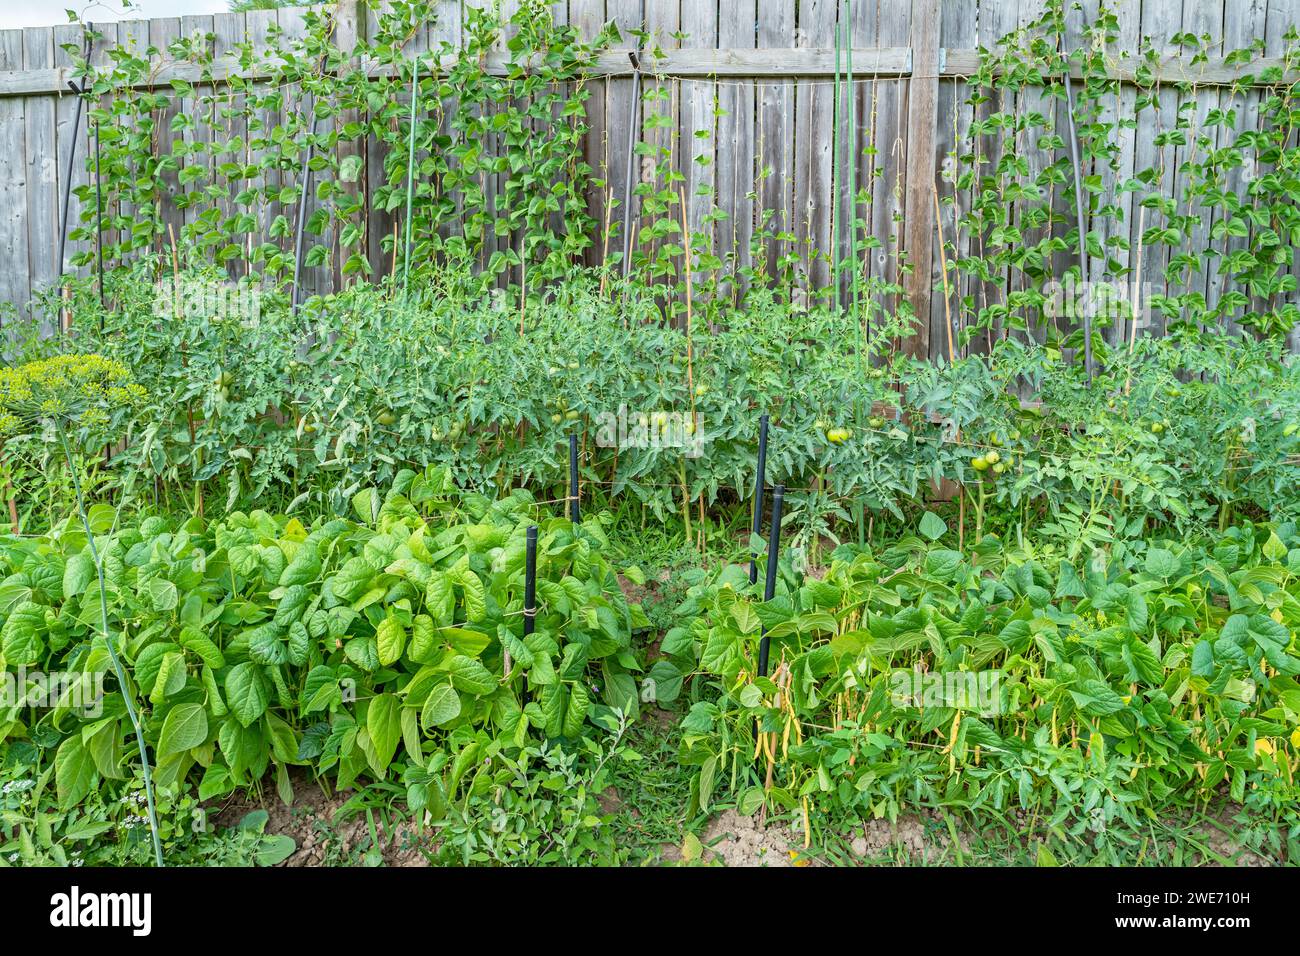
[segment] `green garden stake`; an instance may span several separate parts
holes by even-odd
[[[408,140],[408,156],[406,202],[404,233],[403,279],[403,296],[407,295],[411,246],[415,146],[419,88],[419,58],[417,55],[413,62],[413,70],[411,94],[411,107],[410,130]]]

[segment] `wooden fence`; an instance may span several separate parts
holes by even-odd
[[[628,173],[641,174],[626,153],[646,110],[633,99],[632,31],[642,21],[667,55],[640,59],[644,87],[663,91],[674,121],[672,164],[684,175],[688,222],[695,233],[708,232],[717,250],[733,250],[743,266],[762,210],[773,210],[775,226],[796,236],[795,248],[829,249],[833,222],[843,222],[847,204],[833,217],[832,149],[836,91],[834,45],[839,20],[849,27],[855,73],[851,98],[857,129],[875,149],[854,148],[856,180],[870,195],[858,211],[880,243],[868,253],[867,273],[900,283],[923,321],[908,349],[922,355],[945,351],[946,322],[937,251],[941,235],[966,255],[968,238],[956,229],[956,217],[969,208],[969,197],[955,189],[954,157],[967,150],[973,118],[965,80],[977,67],[979,50],[1042,13],[1042,0],[569,0],[551,5],[557,17],[592,37],[610,20],[624,31],[623,47],[601,55],[588,108],[587,157],[606,186],[588,197],[595,220],[603,221],[610,198],[623,196]],[[0,299],[23,313],[33,295],[55,284],[65,264],[57,262],[68,151],[87,156],[86,124],[73,144],[75,98],[68,92],[69,57],[62,47],[82,44],[82,27],[69,25],[0,32]],[[1266,58],[1280,57],[1287,29],[1300,21],[1300,0],[1133,0],[1115,5],[1120,42],[1110,54],[1115,75],[1131,78],[1143,36],[1168,55],[1160,63],[1159,121],[1167,130],[1189,100],[1199,128],[1211,110],[1236,108],[1239,127],[1254,123],[1261,93],[1227,85],[1240,71],[1225,65],[1224,55],[1262,39]],[[218,61],[241,41],[263,42],[276,22],[290,36],[303,33],[303,11],[291,9],[103,24],[91,59],[104,64],[114,43],[163,50],[181,35],[205,34]],[[1102,171],[1108,187],[1160,161],[1171,174],[1168,195],[1179,195],[1180,146],[1158,146],[1148,129],[1121,131],[1120,169]],[[437,0],[438,18],[411,46],[417,50],[459,38],[467,6],[493,0]],[[1213,36],[1218,56],[1199,63],[1179,58],[1171,38],[1182,31]],[[375,15],[342,0],[338,40],[365,39]],[[1164,291],[1169,248],[1151,248],[1140,262],[1140,280]],[[393,214],[371,208],[368,253],[376,268],[386,268],[378,237],[392,233]],[[308,292],[331,290],[339,282],[338,264],[308,269],[303,284]],[[1217,300],[1221,278],[1211,268],[1192,278],[1210,302]],[[379,146],[366,147],[366,179],[373,188],[383,174]],[[1132,192],[1117,195],[1135,249],[1138,229]],[[161,63],[155,82],[198,76],[190,65]],[[1030,92],[1024,108],[1056,110],[1059,130],[1065,130],[1064,107]],[[827,281],[827,263],[804,256],[810,285]],[[196,213],[164,203],[164,219],[181,224]],[[73,186],[88,181],[84,161],[73,163]],[[1133,106],[1137,87],[1125,85],[1120,110]],[[948,304],[973,291],[962,277]],[[1084,0],[1083,17],[1095,17],[1098,0]],[[1205,222],[1196,232],[1202,248],[1213,224]],[[715,202],[727,215],[716,222],[708,215]],[[1231,131],[1218,126],[1213,136],[1225,144]],[[987,289],[981,295],[1008,295],[1014,288]],[[68,243],[67,258],[83,250],[79,243]],[[80,208],[74,195],[70,215],[75,225]],[[948,202],[936,215],[935,191]],[[201,124],[188,136],[212,136]],[[508,13],[518,0],[497,0]],[[290,96],[285,110],[302,107]]]

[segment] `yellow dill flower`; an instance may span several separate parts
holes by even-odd
[[[109,409],[137,403],[145,396],[144,389],[131,381],[129,370],[121,363],[97,354],[74,354],[58,356],[0,370],[0,435],[15,431],[24,421],[39,418],[56,418],[71,419],[94,410],[99,418]]]

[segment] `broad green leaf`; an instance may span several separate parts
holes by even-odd
[[[95,767],[93,759],[86,749],[79,734],[73,734],[61,743],[55,755],[55,778],[57,795],[60,808],[65,810],[80,803],[89,793],[95,777]]]
[[[421,726],[427,730],[433,727],[445,725],[456,719],[461,714],[461,701],[455,689],[449,684],[442,684],[435,687],[429,694],[421,713]]]
[[[206,741],[208,730],[207,716],[203,706],[196,703],[183,703],[175,706],[168,713],[163,725],[158,744],[158,760],[163,759],[201,745]]]
[[[371,700],[367,712],[366,726],[380,766],[385,768],[391,762],[401,738],[401,705],[399,700],[394,694],[384,693]]]
[[[232,668],[225,679],[226,702],[232,713],[243,727],[248,728],[261,717],[269,704],[269,690],[260,666],[251,662],[244,662]]]

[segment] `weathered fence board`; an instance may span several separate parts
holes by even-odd
[[[32,290],[43,289],[56,282],[61,202],[59,191],[61,177],[57,162],[55,100],[51,97],[43,97],[25,104],[25,129],[27,176],[26,228],[29,250],[28,278]],[[50,27],[23,30],[23,56],[25,68],[36,69],[52,67],[54,59],[53,31]]]
[[[832,150],[834,139],[834,89],[826,84],[808,81],[798,84],[795,97],[793,230],[798,243],[803,272],[812,288],[823,288],[830,278],[824,253],[830,249],[832,192]],[[805,0],[800,6],[799,38],[809,47],[824,47],[833,43],[837,21],[837,0]]]
[[[30,175],[26,154],[25,103],[19,100],[0,101],[0,257],[6,265],[0,272],[0,300],[17,304],[26,302],[31,294],[29,255],[28,205],[27,198]],[[0,32],[0,68],[21,69],[23,64],[23,30],[5,30]]]

